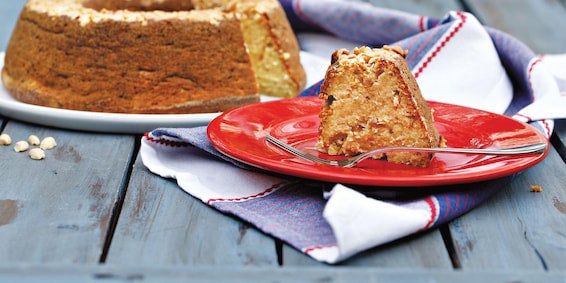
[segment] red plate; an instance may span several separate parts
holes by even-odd
[[[423,186],[442,185],[474,182],[502,177],[522,171],[542,161],[548,153],[519,156],[492,156],[461,154],[436,154],[428,168],[421,168],[378,160],[366,160],[354,168],[344,168],[313,163],[294,156],[265,141],[265,132],[307,152],[324,157],[329,156],[313,149],[317,139],[321,101],[316,97],[308,97],[253,104],[225,112],[209,124],[207,134],[213,146],[223,153],[244,163],[267,170],[294,176],[324,181],[351,184],[379,186]],[[434,110],[435,125],[442,136],[446,138],[448,147],[489,148],[511,147],[549,141],[533,127],[505,116],[470,108],[437,102],[428,102]]]

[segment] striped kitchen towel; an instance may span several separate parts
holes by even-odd
[[[428,194],[391,196],[386,193],[396,192],[377,187],[372,191],[359,192],[343,184],[329,184],[270,174],[235,161],[216,151],[207,138],[206,127],[157,129],[143,136],[140,153],[144,164],[151,172],[166,178],[174,178],[182,189],[215,209],[238,217],[319,261],[330,263],[337,263],[367,249],[438,226],[459,216],[480,204],[508,183],[513,176],[479,183],[427,189]],[[329,59],[332,49],[362,45],[379,46],[383,44],[398,44],[409,50],[408,62],[427,99],[473,107],[511,116],[531,123],[548,137],[552,133],[553,119],[566,117],[564,103],[554,75],[545,65],[545,58],[536,55],[520,42],[503,32],[482,26],[472,15],[462,12],[451,12],[443,19],[434,19],[370,6],[362,3],[324,0],[282,1],[304,50]],[[302,95],[317,95],[319,83],[308,88]],[[369,192],[378,197],[368,197]]]
[[[364,194],[340,184],[332,185],[288,177],[276,176],[257,170],[223,155],[212,146],[207,138],[206,127],[191,128],[173,128],[157,129],[146,134],[142,140],[140,152],[144,164],[150,171],[163,177],[176,179],[179,186],[188,193],[220,211],[236,216],[252,224],[260,230],[281,240],[319,261],[330,263],[336,263],[364,250],[431,228],[450,220],[472,209],[508,183],[512,177],[474,184],[443,187],[440,193],[415,197],[393,194],[411,190],[407,188],[398,191],[381,188],[373,188]],[[419,192],[438,191],[439,187],[423,190]],[[385,197],[381,199],[365,196],[369,194]]]

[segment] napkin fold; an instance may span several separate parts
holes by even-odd
[[[342,184],[328,184],[271,174],[233,160],[217,151],[206,137],[206,127],[156,129],[143,137],[140,152],[144,165],[151,171],[165,178],[175,178],[182,189],[215,209],[238,217],[319,261],[330,263],[337,263],[367,249],[438,226],[463,214],[480,204],[509,182],[512,176],[480,183],[428,188],[397,189],[385,188],[354,189]],[[507,115],[530,123],[549,138],[553,129],[553,119],[566,117],[565,96],[560,94],[559,86],[564,86],[565,71],[547,66],[561,65],[556,61],[565,60],[561,55],[539,56],[513,37],[495,29],[482,26],[473,15],[458,11],[449,12],[442,20],[372,6],[364,3],[329,0],[280,0],[299,38],[302,49],[329,59],[332,51],[337,48],[367,45],[397,44],[409,50],[408,63],[416,77],[426,99],[467,106]],[[301,96],[317,95],[320,82],[305,90]],[[404,195],[404,191],[418,192]]]

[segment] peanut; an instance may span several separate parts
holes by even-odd
[[[29,149],[29,145],[28,142],[24,141],[18,141],[14,146],[14,151],[19,152],[23,152],[28,150]]]
[[[54,138],[52,137],[45,137],[41,142],[39,147],[44,150],[46,150],[53,149],[57,144]]]
[[[29,144],[30,144],[35,146],[40,145],[40,138],[39,140],[38,136],[34,135],[30,135],[28,138],[28,140]]]
[[[34,148],[30,150],[29,155],[31,159],[36,160],[40,160],[45,158],[45,151],[40,148]]]
[[[7,134],[1,134],[0,137],[0,145],[9,145],[13,142],[12,141],[11,137]]]

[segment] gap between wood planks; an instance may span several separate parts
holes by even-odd
[[[108,254],[117,225],[119,220],[126,195],[130,182],[135,162],[138,156],[139,151],[141,146],[141,135],[136,135],[135,142],[130,155],[130,159],[128,162],[128,168],[120,186],[120,191],[116,202],[113,206],[106,234],[104,243],[101,254],[99,259],[99,263],[105,263],[107,258]]]
[[[440,232],[451,262],[454,269],[461,269],[461,263],[457,253],[456,254],[456,249],[454,243],[448,224],[449,223],[441,224],[438,228]]]

